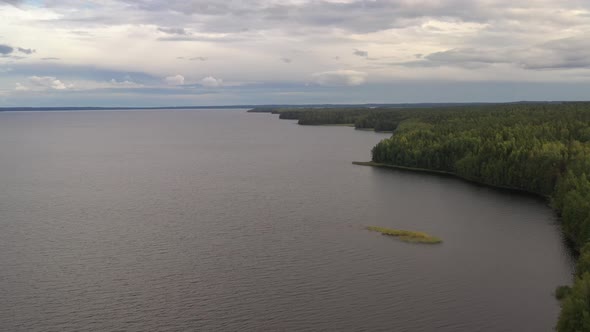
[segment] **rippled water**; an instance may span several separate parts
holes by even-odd
[[[248,114],[241,110],[203,110],[195,111],[124,111],[0,113],[0,331],[127,331],[232,330],[511,331],[550,331],[555,323],[559,307],[551,294],[556,286],[570,282],[571,264],[552,211],[543,202],[530,197],[497,191],[448,178],[355,166],[351,160],[369,160],[370,148],[386,135],[340,127],[306,127],[265,114]],[[411,245],[362,229],[366,224],[425,231],[444,239],[443,245]]]

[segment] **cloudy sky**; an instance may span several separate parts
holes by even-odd
[[[0,106],[117,106],[208,105],[291,103],[441,102],[460,101],[574,100],[590,100],[590,0],[223,0],[0,0]]]

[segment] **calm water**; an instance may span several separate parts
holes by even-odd
[[[387,135],[338,127],[306,127],[265,114],[248,114],[241,110],[203,110],[195,111],[125,111],[0,113],[0,331],[176,331],[315,330],[426,331],[551,331],[556,321],[559,307],[552,295],[555,286],[571,282],[571,264],[552,210],[535,198],[500,192],[447,178],[351,165],[352,160],[369,160],[370,148]],[[363,230],[368,225],[427,231],[446,241],[436,246],[409,244]]]

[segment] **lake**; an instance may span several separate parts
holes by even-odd
[[[252,114],[241,110],[147,111],[0,112],[0,330],[5,331],[284,331],[326,330],[345,331],[551,331],[557,320],[559,305],[552,295],[556,286],[571,283],[572,259],[561,235],[557,217],[544,202],[534,197],[477,186],[452,178],[352,165],[353,160],[370,160],[370,149],[387,135],[344,127],[302,126],[269,114]],[[368,225],[423,231],[444,239],[441,245],[410,244],[363,229]]]

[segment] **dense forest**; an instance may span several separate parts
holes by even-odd
[[[417,113],[432,111],[434,108],[416,108],[412,109],[406,108],[376,107],[364,107],[325,108],[274,108],[254,109],[249,112],[266,112],[274,114],[279,114],[280,119],[298,120],[298,123],[302,125],[323,125],[344,124],[353,125],[358,129],[372,129],[376,131],[392,131],[398,126],[400,122],[413,116]]]
[[[403,109],[389,108],[297,109],[277,109],[273,111],[285,119],[297,119],[302,125],[343,124],[354,124],[356,128],[372,128],[378,131],[394,131],[393,135],[377,144],[372,150],[372,158],[374,163],[453,173],[460,177],[483,184],[526,191],[546,197],[561,216],[563,231],[573,244],[579,255],[573,286],[560,289],[562,310],[557,326],[559,332],[590,331],[590,103],[522,104],[480,105],[457,107]]]

